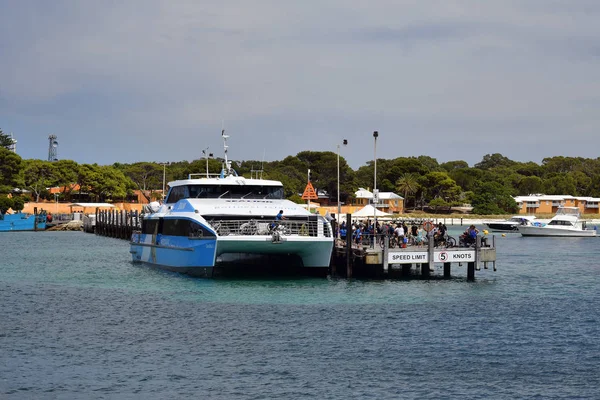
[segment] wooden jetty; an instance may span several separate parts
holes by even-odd
[[[128,212],[121,210],[102,210],[96,209],[96,219],[94,231],[96,235],[104,236],[128,240],[130,240],[134,230],[138,230],[141,225],[141,215],[137,212]]]
[[[386,279],[403,279],[411,277],[428,278],[434,277],[435,265],[443,265],[443,278],[451,278],[452,264],[467,265],[467,280],[471,281],[475,280],[475,271],[480,270],[481,263],[487,269],[489,263],[496,271],[496,258],[495,237],[491,236],[491,243],[482,243],[482,238],[478,237],[474,247],[435,247],[432,237],[424,247],[410,246],[403,248],[390,248],[386,236],[383,246],[353,246],[351,225],[347,228],[346,243],[335,242],[330,267],[330,275],[349,278]],[[140,229],[142,215],[136,212],[127,212],[115,210],[96,210],[96,217],[95,234],[119,239],[130,240],[133,231]],[[348,215],[348,222],[352,218]]]
[[[478,236],[474,246],[466,247],[434,247],[434,240],[430,237],[425,247],[409,246],[401,248],[390,248],[388,238],[384,237],[383,246],[375,245],[353,246],[351,226],[347,226],[346,243],[337,242],[332,256],[331,271],[332,276],[380,279],[407,278],[411,277],[430,278],[435,270],[435,264],[443,265],[443,278],[451,278],[452,264],[467,265],[467,280],[472,282],[475,278],[475,271],[479,271],[482,264],[486,270],[490,263],[496,272],[496,258],[495,237],[491,235],[491,242]]]

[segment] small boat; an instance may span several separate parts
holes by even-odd
[[[534,216],[524,216],[518,215],[502,221],[491,221],[484,223],[491,231],[510,232],[518,232],[518,228],[521,226],[525,226],[533,224],[536,217]]]
[[[46,213],[42,212],[38,214],[28,214],[19,212],[12,214],[2,214],[0,211],[0,232],[13,231],[27,231],[46,230]]]
[[[559,207],[555,216],[546,224],[537,222],[531,225],[525,226],[519,226],[519,232],[524,236],[533,236],[544,237],[548,236],[561,237],[596,237],[596,229],[586,229],[586,225],[585,221],[580,221],[580,210],[576,207]]]

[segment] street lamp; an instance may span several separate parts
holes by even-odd
[[[54,193],[55,199],[55,214],[59,213],[58,212],[58,201],[59,193]]]
[[[337,147],[337,204],[338,208],[337,215],[337,238],[340,239],[340,231],[339,227],[341,218],[340,216],[341,212],[340,197],[340,145],[338,142]],[[345,138],[342,143],[344,146],[348,144],[348,142]]]
[[[373,132],[374,142],[374,178],[373,201],[374,213],[373,234],[375,239],[376,228],[377,224],[377,204],[379,199],[377,185],[377,166],[376,149],[377,139],[379,135],[377,130]],[[375,240],[372,242],[375,243]]]
[[[165,163],[159,163],[163,165],[163,174],[162,193],[162,197],[163,203],[166,196],[165,189],[166,191],[166,165],[171,163],[167,162],[163,162]]]
[[[206,158],[206,177],[209,178],[209,170],[208,161],[209,157],[213,157],[213,155],[212,153],[208,153],[209,147],[208,147],[203,150],[202,151]]]

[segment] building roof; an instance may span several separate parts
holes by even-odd
[[[373,198],[373,194],[372,192],[368,190],[363,188],[359,188],[355,193],[355,197],[358,198],[362,198],[371,199]],[[379,199],[382,200],[402,199],[404,198],[392,192],[379,192]]]
[[[548,195],[538,194],[540,195],[518,196],[514,197],[516,202],[548,201],[576,200],[590,202],[600,202],[600,198],[589,197],[581,196],[577,196],[577,197],[569,195]]]

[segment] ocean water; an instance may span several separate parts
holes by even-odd
[[[131,264],[127,242],[78,232],[21,232],[0,234],[0,399],[168,399],[191,398],[228,399],[447,399],[533,398],[546,399],[599,399],[600,393],[600,238],[522,238],[519,234],[497,235],[498,269],[476,271],[476,282],[466,282],[466,266],[453,268],[452,280],[370,281],[331,279],[235,279],[203,280]]]

